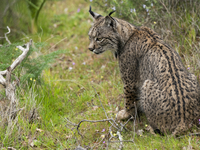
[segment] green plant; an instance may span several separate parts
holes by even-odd
[[[50,53],[45,55],[41,55],[40,50],[43,46],[44,48],[44,43],[35,43],[34,46],[34,48],[31,48],[27,55],[27,56],[22,62],[14,71],[13,73],[17,75],[18,78],[20,78],[22,86],[26,81],[35,80],[37,80],[38,83],[41,82],[41,77],[42,71],[49,68],[51,63],[59,56],[59,54],[66,52],[64,50],[60,50],[54,51]],[[0,66],[0,70],[2,70],[2,71],[9,67],[12,63],[22,52],[17,48],[16,47],[17,45],[21,45],[21,43],[15,43],[8,46],[6,45],[2,45],[4,46],[0,47],[0,61],[1,59]]]
[[[6,26],[9,26],[11,30],[11,34],[12,36],[10,37],[12,42],[19,41],[19,37],[20,38],[27,34],[31,33],[36,34],[34,33],[38,33],[38,27],[39,29],[40,25],[38,25],[38,19],[42,9],[46,1],[47,0],[25,0],[27,1],[21,0],[9,0],[5,1],[2,1],[0,8],[0,17],[1,21],[0,26],[0,36],[3,37],[4,37],[4,33],[8,31],[6,31]],[[4,42],[4,38],[0,38],[3,44]]]
[[[38,18],[42,8],[46,1],[47,0],[27,0],[28,4],[28,7],[31,13],[32,23],[32,27],[31,29],[32,33],[36,33],[37,31],[38,26],[37,24]]]

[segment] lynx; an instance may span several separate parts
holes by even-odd
[[[198,125],[200,117],[200,87],[195,75],[189,73],[183,64],[180,57],[176,51],[164,42],[160,36],[152,30],[146,27],[137,27],[123,20],[116,18],[110,16],[114,11],[105,17],[92,11],[90,6],[89,14],[94,18],[94,24],[90,29],[88,34],[90,39],[89,50],[97,54],[99,54],[109,50],[113,51],[116,55],[119,65],[122,80],[124,85],[125,105],[125,109],[120,111],[118,117],[119,119],[123,119],[127,118],[135,113],[135,108],[144,113],[153,131],[158,130],[162,133],[171,133],[175,135],[182,133],[195,124]]]

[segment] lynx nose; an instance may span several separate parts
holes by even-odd
[[[88,48],[91,52],[92,51],[95,49],[90,47]]]
[[[95,49],[94,43],[92,42],[91,42],[88,47],[89,50],[92,51]]]

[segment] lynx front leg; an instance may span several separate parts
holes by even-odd
[[[128,51],[129,48],[127,47],[127,51],[120,55],[119,58],[119,65],[122,79],[124,86],[125,105],[125,109],[120,111],[117,118],[119,118],[119,120],[127,119],[128,118],[135,113],[135,104],[138,92],[137,88],[137,83],[139,80],[139,72],[136,70],[140,70],[138,68],[138,63],[137,59],[133,59],[136,57],[135,54],[130,51]],[[129,45],[131,44],[127,45],[126,46],[131,46]]]
[[[124,87],[125,103],[125,109],[124,109],[120,111],[119,112],[117,116],[118,121],[119,120],[123,120],[127,119],[136,112],[135,111],[136,103],[135,105],[136,99],[136,90],[130,90],[130,87],[126,86]]]
[[[135,112],[135,104],[137,96],[136,93],[137,93],[136,90],[132,89],[128,86],[125,86],[124,88],[125,102],[125,108],[126,112],[127,112],[131,115],[133,115]]]

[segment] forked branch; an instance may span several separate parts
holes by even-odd
[[[11,120],[15,118],[17,113],[20,110],[17,110],[17,106],[18,102],[15,94],[16,86],[19,82],[19,79],[15,77],[17,79],[12,82],[11,80],[11,76],[12,72],[24,59],[26,57],[31,45],[32,41],[31,39],[25,46],[26,48],[21,47],[23,46],[17,46],[23,53],[6,69],[8,70],[0,71],[0,84],[1,84],[5,87],[6,95],[7,98],[10,102],[10,109],[8,109],[9,118],[11,118],[8,120]],[[6,76],[6,80],[4,77],[2,76]]]
[[[24,59],[25,57],[26,59],[27,54],[29,51],[30,47],[32,43],[32,40],[31,40],[26,44],[25,45],[26,48],[25,48],[21,46],[17,46],[17,48],[18,48],[22,51],[24,52],[13,62],[9,68],[10,72],[12,72]],[[6,75],[8,72],[8,70],[3,70],[5,71],[0,71],[0,84],[2,84],[5,88],[6,84],[6,79],[2,76],[6,76]]]

